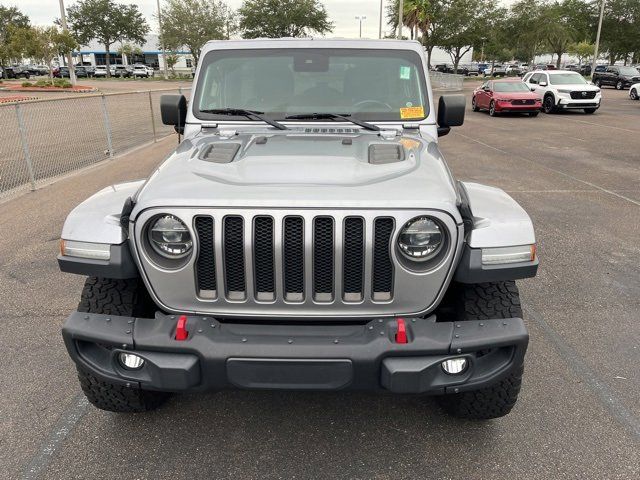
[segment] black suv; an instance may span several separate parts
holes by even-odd
[[[630,88],[629,87],[634,84],[640,82],[640,73],[636,68],[625,66],[608,66],[604,72],[595,72],[592,80],[595,85],[599,87],[608,86],[613,86],[619,90]]]
[[[22,78],[29,79],[31,74],[30,74],[29,70],[20,66],[10,66],[8,67],[4,67],[3,78],[10,79],[15,79]]]

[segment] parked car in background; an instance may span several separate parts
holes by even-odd
[[[151,76],[153,76],[153,69],[145,65],[141,64],[136,64],[132,66],[131,75],[134,77],[138,77],[147,78]]]
[[[590,64],[584,64],[582,65],[581,65],[578,71],[581,75],[585,76],[590,77],[591,75],[592,68]]]
[[[45,65],[29,65],[25,67],[29,71],[31,75],[36,76],[48,75],[49,71],[49,68]]]
[[[436,71],[443,73],[453,73],[453,65],[445,63],[441,63],[443,64],[436,64],[433,69]]]
[[[583,76],[576,72],[560,70],[544,71],[529,72],[522,80],[543,99],[543,111],[548,114],[567,109],[582,109],[585,113],[592,114],[601,106],[601,93],[600,88],[586,81]]]
[[[632,100],[640,100],[640,83],[635,83],[637,84],[632,85],[629,90],[629,95]]]
[[[22,78],[29,79],[31,75],[30,71],[26,67],[18,66],[8,66],[4,67],[3,78],[10,79],[15,79]]]
[[[148,75],[149,77],[153,77],[155,75],[155,71],[154,68],[148,65],[145,65],[145,67],[147,70]]]
[[[594,73],[605,72],[608,66],[609,65],[596,65],[594,72]]]
[[[580,72],[580,66],[576,64],[568,64],[566,65],[565,65],[564,69],[570,71]]]
[[[508,76],[521,76],[523,73],[521,68],[520,65],[516,64],[510,64],[505,67],[505,75]]]
[[[111,65],[110,68],[110,72],[113,77],[127,78],[132,76],[132,68],[128,66],[120,65]]]
[[[53,76],[57,78],[70,78],[69,67],[65,66],[56,68],[53,72]],[[76,78],[88,78],[89,74],[86,68],[82,66],[76,66],[74,69]]]
[[[99,78],[107,77],[107,69],[106,65],[96,65],[94,73],[94,77]]]
[[[468,67],[468,71],[467,75],[470,76],[479,76],[480,72],[479,68],[477,64],[471,64],[466,67]]]
[[[626,89],[636,83],[640,82],[640,72],[635,68],[628,66],[617,66],[608,66],[604,72],[598,72],[594,73],[592,80],[596,86],[613,86],[618,90]]]
[[[484,76],[501,77],[502,77],[506,76],[507,72],[506,71],[506,67],[500,64],[496,64],[484,70]]]
[[[475,90],[472,95],[472,111],[487,110],[490,116],[495,116],[504,112],[513,112],[526,113],[533,117],[537,116],[542,106],[541,96],[535,93],[522,81],[518,79],[504,79],[502,80],[491,80],[486,82]]]
[[[484,74],[484,72],[490,65],[486,63],[478,63],[477,67],[478,69],[479,74]]]

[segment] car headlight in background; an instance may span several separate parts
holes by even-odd
[[[398,241],[398,247],[403,256],[412,261],[424,262],[433,258],[439,253],[443,246],[445,237],[443,229],[437,221],[425,216],[415,218],[406,223],[399,234]]]
[[[176,217],[172,215],[163,215],[156,218],[148,230],[148,240],[154,251],[165,258],[174,259],[185,257],[191,250],[193,246],[191,235],[186,225]]]

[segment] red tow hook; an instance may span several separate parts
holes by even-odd
[[[403,344],[404,344],[408,343],[408,339],[407,334],[405,320],[402,318],[398,318],[397,321],[397,332],[395,336],[396,343]]]
[[[185,341],[188,337],[188,332],[186,329],[187,319],[187,315],[181,315],[178,320],[176,328],[175,341]]]

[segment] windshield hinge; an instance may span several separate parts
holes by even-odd
[[[420,128],[420,124],[416,123],[404,123],[406,124],[402,124],[403,129],[418,129]]]

